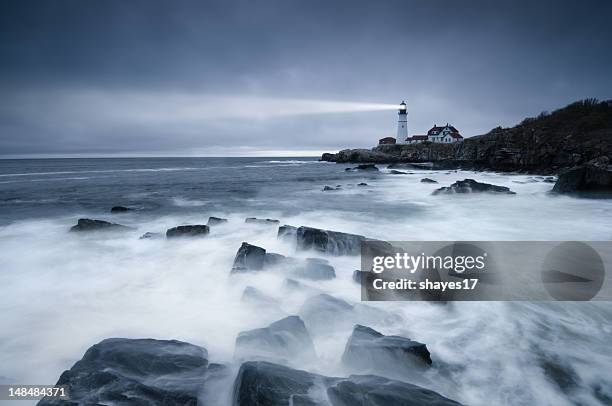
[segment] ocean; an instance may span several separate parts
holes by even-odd
[[[278,313],[257,311],[240,300],[244,287],[252,285],[279,301],[284,315],[297,313],[305,297],[283,290],[285,275],[272,272],[233,276],[229,274],[236,251],[245,241],[284,255],[308,257],[309,253],[295,253],[293,246],[276,238],[276,227],[245,224],[245,217],[280,219],[280,224],[301,225],[359,234],[388,241],[417,240],[550,240],[609,241],[612,237],[612,200],[594,200],[551,195],[552,184],[535,175],[483,172],[405,169],[406,174],[394,174],[382,164],[379,172],[345,171],[350,165],[324,163],[312,158],[120,158],[114,159],[56,159],[0,160],[0,383],[52,384],[94,344],[107,337],[177,339],[206,347],[213,362],[232,363],[235,337],[241,331],[265,326],[280,317]],[[603,405],[612,403],[612,345],[612,305],[608,302],[571,303],[539,302],[469,302],[463,303],[391,302],[367,304],[398,317],[392,324],[384,320],[370,326],[386,334],[402,335],[427,344],[433,361],[429,387],[457,401],[472,405]],[[351,329],[331,328],[329,333],[313,337],[317,356],[300,367],[334,377],[348,374],[339,363]],[[359,257],[328,257],[338,277],[330,281],[307,282],[312,288],[358,304],[361,290],[351,277],[359,265]],[[138,239],[144,232],[162,232],[180,224],[205,224],[209,216],[226,217],[229,223],[213,227],[209,236],[199,239]],[[432,190],[466,178],[509,187],[516,195],[431,195]],[[68,233],[69,228],[81,217],[106,220],[133,227],[122,233]],[[110,214],[110,208],[119,205],[135,209],[124,214]],[[420,183],[424,176],[436,180],[438,184]],[[323,192],[324,185],[339,189]],[[219,394],[219,406],[227,400]]]

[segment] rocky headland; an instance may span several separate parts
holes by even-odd
[[[460,169],[511,172],[515,171],[538,174],[559,174],[561,183],[555,190],[561,193],[571,193],[611,191],[609,157],[612,150],[612,100],[600,102],[590,99],[573,103],[551,113],[541,113],[538,117],[527,118],[512,128],[497,127],[485,134],[467,138],[461,142],[450,144],[424,142],[420,144],[396,145],[380,145],[370,149],[346,149],[335,153],[323,153],[321,160],[335,163],[378,164],[414,164],[421,165],[429,162],[431,169]],[[564,179],[569,172],[569,180]]]

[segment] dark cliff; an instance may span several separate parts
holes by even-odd
[[[495,128],[486,134],[468,138],[461,142],[453,144],[434,144],[426,142],[421,144],[403,145],[381,145],[369,150],[343,150],[336,154],[323,154],[322,160],[341,163],[359,163],[372,162],[376,163],[421,162],[433,161],[438,167],[481,169],[505,171],[555,172],[561,169],[584,164],[594,159],[609,156],[612,149],[612,101],[599,102],[596,100],[591,99],[573,103],[549,114],[543,113],[536,117],[526,119],[517,126],[510,128]]]

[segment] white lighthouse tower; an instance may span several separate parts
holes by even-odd
[[[407,126],[407,117],[406,104],[403,100],[399,107],[398,118],[398,123],[396,141],[397,144],[406,144],[406,138],[408,137]]]

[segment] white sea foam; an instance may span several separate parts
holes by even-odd
[[[147,337],[182,340],[207,347],[213,361],[232,362],[235,336],[243,330],[265,326],[279,317],[278,313],[255,310],[239,301],[245,285],[255,286],[280,301],[283,314],[296,314],[306,295],[290,294],[282,288],[286,274],[281,270],[231,277],[229,273],[236,250],[244,240],[281,254],[296,255],[292,246],[276,239],[276,228],[244,224],[244,218],[254,214],[246,207],[241,210],[163,216],[158,218],[122,217],[137,230],[120,233],[75,234],[66,232],[76,217],[21,221],[0,228],[0,311],[3,327],[0,331],[0,373],[4,382],[52,383],[93,344],[107,337]],[[373,307],[401,316],[403,323],[374,323],[370,325],[384,333],[404,335],[427,344],[434,361],[430,387],[454,399],[470,405],[513,404],[569,405],[579,403],[587,405],[604,404],[612,389],[608,372],[612,367],[612,355],[609,338],[612,331],[612,306],[608,303],[458,303],[446,305],[423,303],[372,303]],[[473,173],[411,171],[415,174],[363,178],[370,186],[362,188],[346,185],[338,192],[322,192],[318,187],[295,192],[285,197],[291,203],[319,202],[322,208],[285,215],[280,211],[257,212],[258,217],[280,218],[285,224],[306,225],[356,233],[388,240],[532,240],[554,239],[607,240],[612,229],[612,202],[549,196],[550,183],[513,183],[528,180],[529,176]],[[350,330],[342,329],[314,338],[318,357],[303,368],[335,376],[351,373],[340,366],[340,359]],[[352,271],[360,266],[358,257],[328,257],[337,270],[336,280],[305,284],[352,302],[359,302],[360,289],[351,279]],[[160,232],[180,224],[200,223],[209,215],[228,217],[229,223],[213,227],[208,238],[188,240],[138,240],[145,231]],[[431,190],[468,177],[510,187],[519,194],[512,196],[431,196]],[[354,199],[369,200],[370,210],[349,215],[338,204],[349,206]],[[575,378],[575,385],[562,388],[553,379],[555,368]],[[204,206],[206,202],[185,196],[173,199],[176,206]],[[439,180],[439,185],[418,182],[424,176]],[[380,213],[379,206],[391,212]]]

